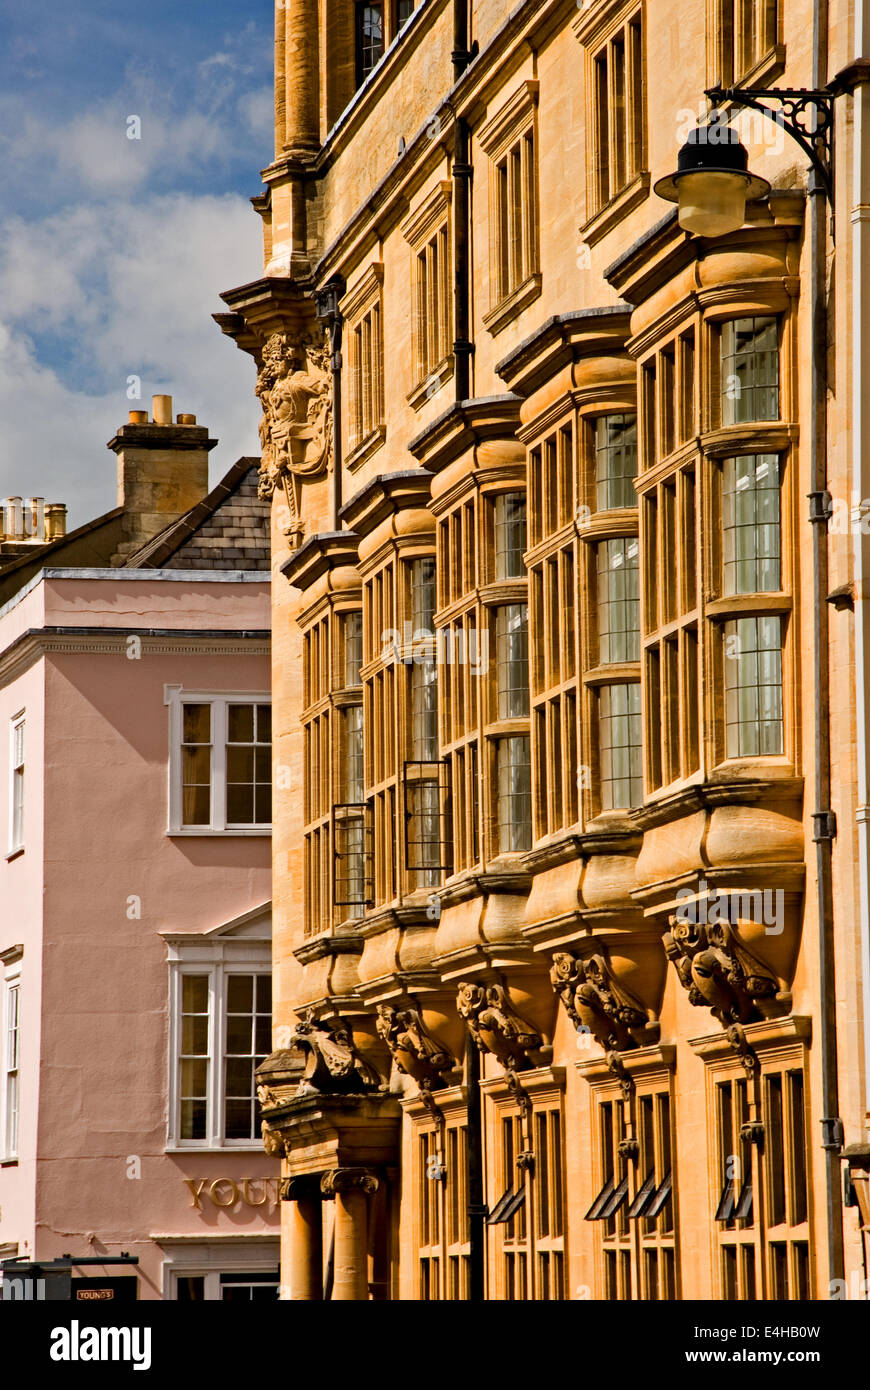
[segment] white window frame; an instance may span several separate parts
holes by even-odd
[[[163,1301],[177,1301],[179,1278],[204,1276],[206,1301],[220,1301],[220,1275],[231,1273],[271,1274],[276,1268],[280,1268],[280,1249],[279,1234],[276,1228],[275,1236],[246,1241],[243,1237],[233,1238],[231,1248],[225,1242],[188,1242],[179,1237],[177,1245],[170,1238],[160,1242],[164,1247],[163,1280]]]
[[[25,848],[24,821],[25,808],[26,728],[26,712],[22,709],[10,719],[9,747],[10,751],[9,770],[9,814],[8,857],[17,854]],[[20,826],[16,827],[16,789],[19,785],[21,790]],[[21,746],[22,754],[20,762],[16,762],[16,748],[17,736],[19,729],[21,734]],[[17,827],[20,832],[16,835]]]
[[[270,692],[231,691],[221,692],[188,690],[180,685],[165,685],[164,702],[169,709],[168,816],[167,834],[173,836],[262,836],[271,834],[272,822],[244,825],[226,824],[226,755],[229,706],[235,704],[272,705]],[[183,706],[188,703],[208,704],[211,708],[211,804],[209,824],[187,825],[183,823],[182,756]]]
[[[248,1139],[227,1139],[223,1137],[224,1089],[223,1042],[226,1017],[226,979],[233,974],[272,974],[271,942],[228,938],[216,941],[200,936],[184,942],[176,935],[169,942],[169,1062],[167,1151],[263,1151],[259,1135]],[[182,979],[186,975],[207,975],[209,979],[209,1051],[207,1091],[206,1137],[202,1139],[181,1138],[180,1080]]]
[[[2,1032],[0,1059],[0,1079],[0,1162],[16,1162],[20,1153],[21,1088],[21,969],[22,947],[16,946],[0,953],[0,962],[5,967],[2,982],[2,1006],[0,1010],[0,1025]],[[14,1075],[16,1080],[15,1123],[15,1142],[10,1144],[10,1113],[9,1100],[10,1078]],[[11,1066],[10,1047],[13,1006],[15,1010],[16,1031],[16,1046],[15,1067]]]

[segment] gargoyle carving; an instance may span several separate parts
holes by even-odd
[[[285,532],[297,546],[302,533],[301,508],[301,479],[318,475],[327,469],[331,460],[333,427],[331,385],[328,347],[293,344],[286,334],[273,333],[264,344],[256,391],[264,410],[260,424],[261,458],[259,496],[270,498],[278,485],[283,486],[290,514],[290,523]]]
[[[412,1007],[399,1010],[388,1004],[379,1004],[377,1010],[376,1027],[378,1034],[387,1045],[399,1071],[415,1079],[421,1092],[425,1094],[446,1084],[444,1074],[456,1067],[455,1059],[424,1027],[418,1010]]]
[[[758,1020],[770,1012],[770,1007],[759,1006],[759,1001],[773,1001],[778,991],[778,982],[739,939],[728,922],[696,923],[675,917],[671,921],[671,929],[663,937],[664,948],[693,1004],[707,1007],[724,1028],[736,1023],[742,1024]]]
[[[297,1098],[314,1094],[353,1094],[377,1089],[382,1085],[378,1074],[355,1049],[350,1029],[342,1020],[318,1021],[309,1010],[291,1035],[287,1049],[272,1054],[257,1069],[257,1095],[264,1114]]]
[[[554,955],[550,976],[551,982],[572,1021],[578,1029],[590,1031],[606,1052],[628,1050],[653,1042],[658,1036],[658,1025],[650,1020],[642,1004],[615,979],[606,955],[602,952],[585,959],[561,952]]]
[[[540,1062],[537,1056],[543,1047],[543,1040],[536,1030],[516,1013],[505,988],[500,984],[483,985],[473,982],[460,982],[457,993],[457,1008],[479,1050],[492,1053],[500,1062],[509,1076]]]

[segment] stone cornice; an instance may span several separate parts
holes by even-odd
[[[531,394],[563,368],[583,357],[624,352],[632,307],[628,304],[615,304],[553,315],[495,365],[495,370],[512,392],[524,397]]]
[[[473,445],[489,440],[513,439],[520,422],[520,398],[512,393],[471,399],[453,404],[407,444],[408,451],[432,472],[440,471]]]
[[[209,452],[217,446],[218,440],[209,437],[207,428],[201,426],[143,423],[122,425],[107,444],[107,448],[118,454],[127,449],[187,451],[202,450]]]
[[[279,567],[281,572],[290,583],[304,592],[328,571],[337,568],[355,568],[358,562],[357,546],[359,537],[352,531],[318,533],[311,536]]]
[[[165,654],[234,655],[269,655],[271,648],[270,630],[202,630],[146,629],[129,626],[124,628],[50,627],[26,630],[0,656],[0,688],[16,679],[42,657],[51,654],[82,654],[126,656],[128,639],[135,636],[141,640],[141,656]]]
[[[799,800],[803,791],[803,779],[791,776],[760,778],[749,778],[733,775],[727,777],[715,778],[689,786],[671,795],[635,808],[628,813],[628,820],[639,832],[672,822],[700,810],[709,810],[722,805],[752,805],[773,800]]]
[[[358,538],[369,535],[382,522],[406,509],[420,510],[428,507],[432,473],[422,468],[378,474],[349,499],[341,509],[340,516],[352,529]]]
[[[693,261],[701,261],[713,250],[726,249],[730,253],[799,235],[804,197],[802,190],[773,190],[767,203],[747,206],[747,223],[737,232],[729,234],[727,239],[693,237],[679,226],[676,208],[667,213],[603,271],[603,276],[623,299],[632,305],[640,305]]]

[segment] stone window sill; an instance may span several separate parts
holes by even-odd
[[[444,384],[452,377],[454,369],[454,359],[452,353],[441,361],[409,394],[406,399],[413,409],[418,410],[429,400],[437,396]]]
[[[344,461],[347,468],[352,471],[356,470],[382,446],[386,439],[386,427],[380,424],[376,429],[372,431],[351,450]]]
[[[606,204],[581,226],[580,233],[587,245],[593,246],[618,224],[629,213],[635,210],[649,196],[650,182],[650,172],[645,170],[641,172]]]
[[[506,325],[514,320],[520,313],[540,296],[542,287],[542,276],[538,271],[529,276],[496,306],[484,316],[483,323],[492,336],[496,336]]]

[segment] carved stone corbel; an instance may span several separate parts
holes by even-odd
[[[493,1054],[509,1074],[540,1064],[539,1056],[544,1046],[542,1038],[535,1028],[519,1016],[514,1009],[507,990],[502,984],[483,985],[476,982],[460,982],[457,988],[457,1009],[478,1049]]]
[[[265,1119],[295,1099],[314,1094],[337,1095],[366,1093],[383,1087],[377,1071],[357,1052],[350,1029],[341,1018],[327,1022],[316,1019],[310,1009],[291,1035],[288,1047],[273,1053],[257,1069],[257,1095]]]
[[[271,333],[263,345],[256,389],[264,412],[260,425],[261,458],[259,495],[269,499],[279,485],[283,487],[291,519],[285,531],[294,549],[301,541],[303,529],[301,499],[301,480],[315,477],[327,470],[332,459],[333,424],[332,417],[332,386],[329,365],[330,352],[326,341],[319,345],[305,338],[295,343],[287,333]]]
[[[771,1009],[758,1006],[775,999],[779,989],[778,981],[741,941],[730,924],[723,921],[699,923],[676,916],[670,919],[670,930],[663,935],[664,949],[693,1005],[706,1006],[723,1027],[761,1020]]]
[[[398,1009],[388,1004],[379,1004],[377,1008],[376,1031],[387,1046],[399,1071],[415,1080],[424,1099],[433,1091],[446,1085],[445,1075],[456,1067],[456,1059],[425,1028],[418,1010],[414,1007]]]
[[[603,947],[599,952],[585,959],[564,951],[554,954],[550,975],[551,983],[573,1023],[580,1030],[591,1032],[606,1053],[630,1050],[658,1040],[659,1027],[639,1001],[614,976],[606,951]]]
[[[342,1167],[324,1172],[321,1176],[320,1183],[321,1194],[330,1199],[339,1193],[360,1191],[367,1195],[372,1195],[377,1191],[379,1183],[376,1175],[364,1167]]]

